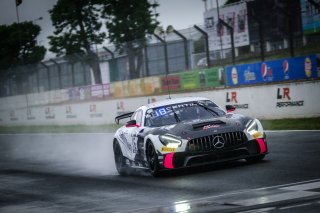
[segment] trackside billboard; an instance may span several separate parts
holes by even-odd
[[[226,66],[226,86],[234,86],[266,83],[283,81],[305,79],[318,78],[317,69],[317,59],[316,55],[311,55],[309,56],[298,57],[292,58],[287,58],[278,60],[262,62],[251,64],[247,64],[235,66]]]
[[[218,17],[218,12],[216,8],[211,9],[205,12],[204,15],[205,29],[209,36],[209,47],[210,51],[216,50],[224,49],[231,48],[231,42],[230,33],[228,29],[220,24],[218,20],[221,19],[234,29],[234,37],[235,47],[237,47],[249,45],[249,33],[248,29],[247,8],[247,3],[241,3],[230,6],[221,7],[219,13],[219,18]]]

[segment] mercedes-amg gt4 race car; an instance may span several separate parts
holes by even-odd
[[[227,112],[210,100],[205,98],[196,98],[187,98],[171,99],[153,103],[139,107],[135,112],[128,113],[115,117],[116,123],[125,118],[131,118],[127,123],[116,131],[113,142],[113,147],[116,167],[119,174],[123,175],[127,174],[128,169],[149,169],[152,175],[156,176],[162,171],[195,166],[242,159],[253,162],[262,160],[268,152],[265,133],[259,120],[242,115],[233,113],[235,109],[231,104],[226,106]]]

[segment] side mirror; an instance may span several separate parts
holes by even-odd
[[[141,126],[137,124],[136,121],[137,120],[131,120],[127,122],[125,126],[128,127],[139,127]]]
[[[232,105],[226,105],[226,109],[228,113],[231,112],[235,111],[237,109]]]

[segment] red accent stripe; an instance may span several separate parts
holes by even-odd
[[[173,163],[173,159],[174,153],[170,153],[166,155],[164,159],[164,167],[169,169],[173,169],[174,168]]]
[[[266,146],[263,139],[261,138],[256,139],[257,143],[258,142],[260,149],[260,154],[267,152],[266,151]]]
[[[125,127],[140,127],[140,125],[139,124],[136,124],[132,125],[125,125]]]

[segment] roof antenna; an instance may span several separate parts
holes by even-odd
[[[171,99],[170,92],[169,83],[168,78],[168,74],[166,74],[166,79],[167,89],[169,97],[169,99]]]

